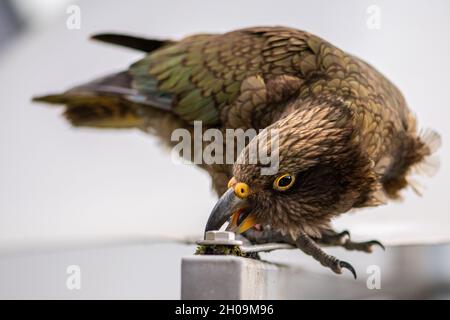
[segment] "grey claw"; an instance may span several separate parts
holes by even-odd
[[[376,240],[373,240],[368,242],[370,245],[376,245],[383,249],[384,252],[386,250],[384,245],[380,242]]]
[[[344,261],[339,261],[339,264],[340,268],[344,268],[348,269],[353,275],[355,280],[356,278],[357,280],[357,275],[355,270],[352,265]]]
[[[343,244],[348,241],[350,241],[350,232],[346,230],[343,231],[338,234],[338,235],[340,243]]]
[[[347,230],[345,230],[339,233],[339,237],[341,237],[348,236],[346,237],[350,238],[350,232]]]

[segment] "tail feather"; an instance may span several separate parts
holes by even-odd
[[[133,88],[133,77],[126,71],[106,76],[73,88],[61,94],[55,94],[40,96],[32,99],[36,102],[43,102],[53,104],[61,104],[65,105],[65,116],[74,126],[87,126],[101,128],[128,128],[137,127],[142,128],[145,124],[145,114],[148,114],[148,109],[158,109],[165,112],[171,110],[171,97],[163,95],[159,95],[155,94],[151,96],[141,94],[138,90]]]
[[[87,126],[101,128],[130,128],[142,126],[144,120],[140,114],[139,110],[139,106],[126,100],[126,97],[137,93],[130,87],[131,77],[125,72],[121,72],[75,87],[61,94],[46,95],[33,98],[33,101],[54,104],[61,104],[65,105],[64,117],[75,126]]]
[[[88,126],[102,128],[129,128],[141,125],[143,120],[139,115],[138,108],[135,104],[127,102],[124,98],[127,94],[131,95],[134,93],[130,86],[131,79],[127,72],[120,72],[73,88],[63,93],[41,96],[33,98],[33,101],[54,104],[61,104],[65,105],[64,117],[75,126]]]
[[[109,96],[82,95],[68,92],[61,94],[43,96],[32,99],[35,101],[56,104],[65,104],[65,110],[63,114],[70,123],[75,126],[84,126],[100,128],[139,128],[145,125],[145,120],[140,111],[140,106],[127,102],[119,97]]]
[[[101,128],[130,128],[137,127],[141,128],[146,125],[148,115],[164,113],[171,110],[172,96],[158,92],[157,82],[148,77],[148,90],[144,93],[139,92],[133,85],[133,75],[128,71],[123,72],[115,73],[75,87],[63,93],[34,97],[32,101],[66,105],[64,115],[74,126],[87,126]],[[92,39],[123,46],[147,52],[153,51],[171,43],[171,41],[150,39],[111,33],[93,35]]]

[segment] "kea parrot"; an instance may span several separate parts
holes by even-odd
[[[217,230],[228,221],[228,229],[240,233],[253,243],[282,242],[294,245],[337,274],[347,269],[356,277],[355,271],[351,264],[326,253],[321,246],[341,246],[346,249],[370,252],[375,244],[383,247],[379,241],[354,242],[347,231],[337,232],[331,226],[332,219],[355,208],[377,206],[391,199],[400,199],[400,191],[411,184],[407,177],[439,147],[440,136],[432,130],[418,131],[415,118],[397,87],[370,65],[313,34],[290,27],[250,27],[222,34],[196,34],[177,41],[148,39],[118,34],[98,34],[94,39],[143,51],[145,55],[125,71],[112,74],[73,88],[63,93],[36,97],[35,101],[64,105],[64,116],[72,125],[102,128],[137,128],[155,135],[169,147],[177,144],[171,138],[171,133],[180,128],[193,132],[194,122],[201,121],[203,130],[214,128],[223,132],[228,129],[253,129],[259,132],[236,156],[238,160],[249,155],[252,146],[267,138],[268,129],[277,131],[278,171],[273,174],[260,174],[263,164],[240,161],[234,163],[197,163],[211,175],[213,188],[220,197],[210,215],[204,231]]]

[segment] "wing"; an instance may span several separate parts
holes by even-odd
[[[284,108],[284,103],[297,93],[304,82],[318,72],[315,49],[321,40],[305,32],[281,27],[261,27],[240,30],[220,35],[195,35],[176,42],[155,40],[114,34],[103,34],[92,37],[94,39],[148,52],[144,58],[134,64],[126,71],[110,75],[73,88],[61,94],[38,97],[34,100],[66,105],[66,115],[73,124],[110,127],[133,127],[145,123],[145,114],[152,114],[140,108],[154,108],[174,113],[179,119],[187,122],[202,121],[204,125],[237,128],[263,128],[270,124]]]
[[[219,35],[198,35],[189,37],[171,45],[166,46],[149,54],[143,59],[132,65],[129,71],[133,78],[133,85],[142,95],[154,100],[154,97],[170,98],[170,108],[181,118],[189,122],[200,120],[209,125],[223,124],[232,127],[258,127],[259,122],[264,122],[263,118],[272,113],[282,101],[286,101],[296,93],[304,81],[317,70],[315,54],[311,47],[316,38],[306,33],[297,30],[279,27],[262,27],[241,30]]]

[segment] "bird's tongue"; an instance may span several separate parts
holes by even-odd
[[[250,214],[250,210],[247,208],[239,208],[231,217],[231,218],[229,230],[234,231],[239,233],[244,231],[250,228],[254,228],[254,229],[259,231],[262,230],[262,226],[259,224],[252,224],[254,223],[254,219],[253,218]],[[242,230],[243,231],[238,231],[238,230]]]
[[[248,212],[246,212],[245,208],[240,208],[232,215],[231,220],[231,224],[234,228],[235,227],[239,226],[246,217],[248,214]]]

